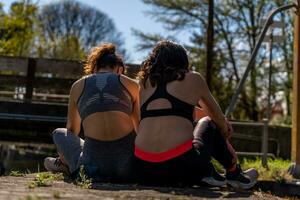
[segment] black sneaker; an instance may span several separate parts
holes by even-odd
[[[207,176],[204,177],[200,180],[203,182],[209,185],[209,186],[218,187],[224,187],[226,183],[226,179],[216,171],[213,165],[211,163]]]
[[[232,172],[227,172],[226,175],[227,182],[230,186],[234,188],[245,189],[249,189],[251,188],[257,183],[258,173],[254,168],[249,169],[243,172],[239,164],[236,166],[236,170]]]

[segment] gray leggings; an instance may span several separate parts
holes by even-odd
[[[86,137],[84,141],[76,135],[64,128],[57,128],[53,133],[53,140],[57,147],[58,152],[63,156],[68,166],[70,171],[75,178],[78,174],[80,166],[84,166],[85,173],[91,178],[95,181],[124,181],[128,180],[131,176],[132,162],[134,151],[134,147],[135,133],[130,133],[126,136],[122,138],[112,141],[101,141]]]

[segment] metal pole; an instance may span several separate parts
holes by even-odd
[[[270,120],[271,110],[271,102],[272,90],[271,92],[272,88],[271,89],[272,85],[272,61],[273,57],[272,53],[273,45],[273,28],[270,29],[270,34],[269,49],[270,53],[269,51],[269,70],[268,87],[268,99],[267,110],[266,117],[269,123]]]
[[[206,59],[206,81],[209,88],[211,89],[212,80],[212,76],[213,58],[213,51],[214,33],[214,25],[213,21],[214,17],[214,0],[209,0],[209,9],[208,20],[207,35],[206,48],[207,46]]]
[[[262,165],[267,168],[268,167],[267,163],[268,151],[268,130],[271,112],[271,94],[272,76],[272,58],[273,40],[273,28],[271,28],[270,31],[269,51],[269,69],[268,88],[268,100],[266,112],[266,118],[263,119],[264,126],[263,130],[262,141]]]
[[[267,167],[267,163],[268,151],[268,119],[264,118],[263,121],[264,126],[263,127],[262,148],[262,165],[265,167]]]
[[[253,66],[254,66],[256,57],[259,49],[260,48],[267,31],[270,25],[272,24],[273,18],[276,14],[289,9],[293,8],[297,8],[297,5],[295,4],[289,4],[280,7],[272,11],[269,15],[266,22],[265,23],[261,33],[257,42],[250,58],[250,60],[247,66],[243,76],[238,84],[234,94],[228,107],[225,113],[225,116],[228,117],[229,115],[233,110],[237,101],[239,95],[243,87],[247,77],[249,73]]]

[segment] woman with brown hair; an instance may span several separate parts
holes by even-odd
[[[137,175],[139,181],[143,183],[182,183],[196,184],[202,181],[215,186],[223,186],[226,182],[234,187],[249,189],[255,184],[258,175],[256,170],[253,169],[243,172],[237,162],[235,153],[228,140],[232,132],[232,128],[230,124],[224,116],[218,104],[211,94],[204,80],[200,74],[189,70],[189,63],[186,51],[182,46],[170,41],[161,41],[154,48],[148,57],[143,63],[140,75],[140,93],[139,95],[141,104],[140,111],[141,119],[138,132],[135,143],[135,168]],[[201,118],[194,129],[193,119],[194,108],[200,106],[209,117]],[[211,162],[211,157],[213,157],[223,165],[226,170],[226,179],[215,171]]]
[[[44,164],[46,169],[53,172],[63,172],[70,173],[76,176],[82,165],[86,174],[95,181],[118,181],[127,180],[130,174],[131,165],[131,161],[133,157],[134,142],[139,118],[138,84],[133,80],[123,75],[124,65],[122,59],[116,52],[115,45],[106,43],[92,49],[85,65],[85,76],[74,83],[70,91],[70,95],[68,109],[68,116],[66,128],[60,128],[55,130],[52,135],[58,150],[59,158],[53,158],[49,157],[45,159]],[[79,137],[81,126],[83,129],[85,140]]]

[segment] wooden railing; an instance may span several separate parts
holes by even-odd
[[[82,63],[75,61],[59,60],[51,59],[29,58],[14,57],[0,56],[0,100],[9,100],[11,99],[29,102],[34,101],[41,101],[67,103],[69,90],[74,81],[83,75],[83,67]],[[128,75],[133,77],[140,66],[128,63],[127,67]]]

